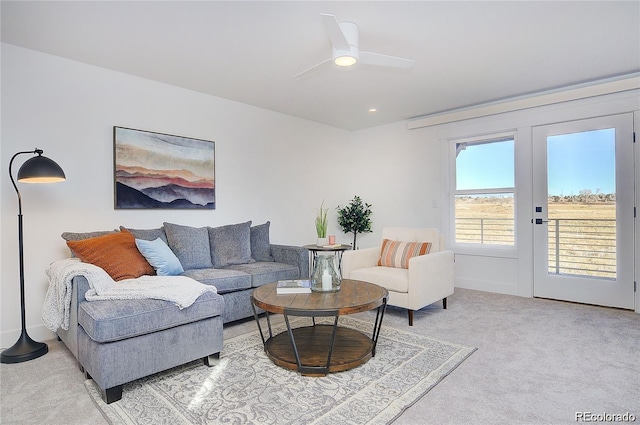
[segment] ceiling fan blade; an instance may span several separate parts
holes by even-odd
[[[323,21],[326,33],[332,44],[335,49],[342,50],[349,50],[349,44],[347,39],[344,33],[340,27],[339,23],[334,15],[326,14],[321,14]]]
[[[295,75],[294,78],[297,78],[316,69],[329,62],[332,61],[332,58],[329,58],[301,72]]]
[[[408,69],[414,66],[416,60],[409,59],[386,55],[378,53],[368,52],[362,52],[362,50],[359,54],[359,61],[364,64]]]

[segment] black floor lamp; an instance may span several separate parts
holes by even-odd
[[[25,309],[24,269],[23,250],[23,231],[22,216],[21,195],[12,175],[12,165],[15,158],[21,154],[37,154],[38,156],[28,159],[20,168],[17,176],[18,182],[31,183],[51,183],[60,182],[66,179],[64,172],[58,164],[49,158],[42,156],[43,151],[37,148],[32,151],[24,151],[14,154],[9,163],[9,175],[18,197],[18,221],[20,288],[22,332],[18,340],[12,347],[2,351],[0,363],[18,363],[34,359],[48,353],[48,348],[45,343],[33,341],[26,332]]]

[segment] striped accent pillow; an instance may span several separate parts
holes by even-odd
[[[431,247],[431,242],[406,242],[384,239],[382,245],[381,252],[381,256],[378,262],[378,266],[395,267],[408,269],[409,265],[409,260],[413,257],[428,254]]]

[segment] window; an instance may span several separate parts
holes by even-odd
[[[455,141],[455,188],[453,201],[455,217],[455,242],[464,244],[497,245],[514,246],[514,189],[515,185],[514,136],[510,135],[491,139]]]

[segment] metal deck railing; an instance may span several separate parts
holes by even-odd
[[[578,219],[550,218],[548,222],[548,272],[552,274],[602,277],[616,279],[616,226],[615,219]],[[514,219],[504,218],[456,218],[456,242],[463,243],[478,243],[486,245],[515,245]]]
[[[515,241],[514,220],[506,218],[456,218],[456,242],[463,243],[476,243],[498,245],[514,245]]]
[[[567,219],[557,218],[548,220],[548,244],[549,258],[548,262],[550,274],[559,274],[603,277],[612,279],[616,279],[616,224],[615,219]]]

